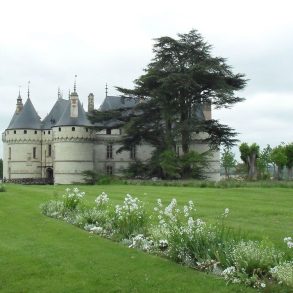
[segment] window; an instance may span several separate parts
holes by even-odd
[[[16,134],[16,130],[14,130],[14,134]]]
[[[106,174],[109,175],[113,175],[113,166],[107,165],[106,168]]]
[[[132,146],[130,152],[130,159],[134,159],[132,160],[136,159],[136,146]]]
[[[37,134],[37,131],[35,129],[34,133]]]
[[[50,131],[48,131],[48,134],[50,134]]]
[[[33,158],[36,159],[36,147],[33,147]]]
[[[106,129],[106,133],[107,135],[111,135],[111,129]]]
[[[61,127],[59,127],[59,133],[61,131]]]
[[[11,147],[9,147],[9,152],[8,159],[11,160]]]
[[[52,145],[48,145],[48,156],[51,157],[52,153]]]
[[[113,159],[113,148],[112,144],[108,144],[107,147],[107,151],[106,158],[109,159]]]
[[[24,130],[24,134],[27,134],[27,130]]]
[[[88,128],[86,128],[86,132],[88,132]]]
[[[122,135],[122,129],[119,129],[119,135]]]
[[[45,135],[45,131],[43,131],[44,136]]]
[[[72,131],[75,131],[75,127],[72,127]]]

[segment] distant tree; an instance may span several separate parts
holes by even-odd
[[[271,156],[273,164],[274,163],[275,163],[278,169],[277,175],[277,179],[279,180],[283,179],[283,170],[287,163],[287,158],[284,145],[280,145],[274,148],[273,148]]]
[[[293,143],[291,143],[285,146],[285,152],[287,159],[286,165],[288,172],[288,179],[290,180],[292,179],[293,159]]]
[[[269,167],[272,162],[271,157],[272,149],[269,144],[267,147],[266,147],[260,151],[259,156],[257,159],[257,168],[259,175],[259,176],[261,179],[265,179],[270,177],[269,172]]]
[[[230,149],[226,148],[223,152],[221,158],[221,165],[224,169],[225,170],[225,174],[226,178],[230,179],[231,169],[236,167],[237,161],[236,161],[234,153],[233,152],[232,153]]]
[[[0,179],[4,178],[3,177],[3,161],[4,160],[0,159]]]
[[[249,146],[247,143],[242,143],[239,148],[241,154],[241,158],[243,162],[247,165],[248,175],[248,179],[255,180],[257,179],[257,168],[256,163],[257,159],[259,156],[259,145],[258,145],[255,143]]]

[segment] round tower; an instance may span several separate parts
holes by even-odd
[[[70,96],[70,101],[60,119],[53,128],[53,132],[54,172],[54,182],[58,184],[69,184],[84,181],[83,176],[83,171],[92,170],[94,169],[94,132],[90,127],[92,126],[78,98],[78,95],[76,91],[76,86],[74,86],[74,90]]]
[[[4,145],[3,164],[3,177],[10,180],[26,178],[34,179],[37,178],[41,178],[41,124],[40,119],[30,99],[28,90],[28,98],[25,104],[23,106],[20,92],[17,99],[16,110],[8,127],[2,135],[3,145]]]

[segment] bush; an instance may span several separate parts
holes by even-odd
[[[77,206],[80,202],[84,196],[85,194],[84,192],[80,192],[78,188],[76,188],[76,187],[72,189],[68,188],[65,190],[65,194],[63,196],[63,203],[65,208],[72,211],[73,210],[75,210]]]
[[[138,198],[133,198],[130,194],[126,194],[123,205],[116,205],[115,209],[114,224],[117,234],[120,234],[124,238],[128,238],[132,235],[143,234],[147,234],[147,224],[148,218],[146,212],[142,203]]]
[[[288,286],[293,287],[293,263],[292,261],[290,262],[285,262],[271,269],[270,271],[272,275],[276,280],[285,284]]]
[[[234,247],[231,253],[232,260],[235,266],[238,271],[245,271],[246,274],[250,276],[256,274],[259,276],[264,276],[268,274],[271,268],[279,264],[284,256],[284,254],[276,250],[276,249],[265,244],[265,242],[249,241],[242,241],[237,244]]]
[[[98,178],[98,173],[92,170],[85,170],[87,171],[83,171],[82,173],[85,183],[93,185],[97,182]]]
[[[6,192],[6,188],[4,184],[0,184],[0,192]]]

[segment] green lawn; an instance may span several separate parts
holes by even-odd
[[[227,286],[223,280],[179,265],[165,259],[140,252],[88,233],[69,224],[43,216],[40,212],[39,205],[45,201],[54,197],[54,193],[62,194],[65,186],[29,186],[7,185],[8,192],[0,193],[0,292],[255,292],[255,290],[241,286]],[[117,203],[122,201],[126,193],[136,196],[143,200],[149,208],[153,207],[157,198],[161,198],[166,203],[175,197],[181,205],[191,199],[197,204],[199,217],[213,221],[227,206],[231,212],[228,223],[237,229],[239,228],[251,238],[261,239],[267,237],[280,247],[285,247],[281,240],[286,236],[292,236],[293,219],[292,215],[293,199],[293,189],[271,188],[204,189],[196,188],[139,186],[125,185],[106,185],[104,186],[80,186],[81,190],[86,192],[87,201],[93,202],[94,198],[103,191],[107,192],[110,198]]]

